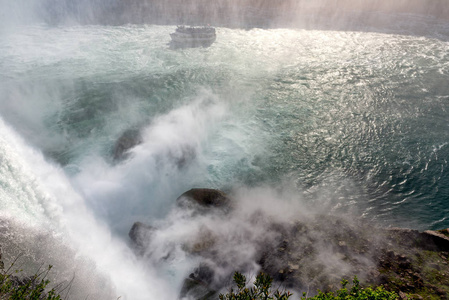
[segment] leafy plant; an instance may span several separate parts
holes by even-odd
[[[289,292],[281,291],[277,289],[274,291],[271,290],[272,282],[272,278],[268,275],[261,273],[256,277],[253,287],[247,288],[246,277],[237,271],[234,275],[233,280],[237,287],[235,291],[231,288],[228,294],[219,294],[219,300],[288,300],[293,295]],[[374,288],[370,287],[362,288],[357,277],[354,276],[352,288],[346,288],[349,282],[346,280],[341,280],[342,288],[334,292],[325,293],[320,291],[316,296],[308,297],[305,292],[300,300],[394,300],[399,299],[399,296],[394,292],[387,291],[381,286]]]
[[[46,290],[50,282],[46,277],[52,268],[51,264],[47,269],[42,271],[38,270],[35,274],[29,277],[20,278],[12,274],[19,274],[22,270],[11,271],[18,258],[16,259],[6,271],[0,269],[0,299],[3,300],[62,300],[61,296],[56,292],[56,288],[52,288],[47,293]]]
[[[308,298],[304,293],[302,298],[300,299],[304,300],[368,300],[392,300],[399,299],[399,296],[395,292],[391,292],[386,290],[381,286],[374,288],[370,287],[362,288],[358,279],[355,276],[353,280],[353,285],[350,289],[346,288],[349,282],[346,280],[341,280],[342,288],[335,292],[324,293],[319,291],[318,295]]]
[[[231,288],[228,294],[220,294],[219,297],[220,300],[281,300],[287,300],[292,294],[289,292],[281,292],[277,290],[273,292],[271,291],[272,279],[268,274],[261,273],[257,276],[254,282],[254,286],[250,288],[246,287],[246,277],[239,272],[235,272],[233,278],[238,290],[235,291]]]

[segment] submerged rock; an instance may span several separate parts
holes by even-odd
[[[219,190],[214,189],[202,188],[194,188],[184,193],[176,199],[176,203],[181,207],[185,207],[198,206],[202,208],[224,208],[229,209],[231,206],[231,201],[229,197],[223,192]]]
[[[113,159],[116,161],[125,160],[128,156],[128,150],[142,143],[142,139],[140,131],[137,129],[129,129],[122,133],[122,134],[117,141],[114,146],[113,151]]]

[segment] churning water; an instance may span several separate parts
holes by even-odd
[[[286,189],[309,207],[336,213],[345,212],[383,225],[406,226],[418,229],[449,228],[449,41],[449,25],[408,15],[401,28],[394,31],[329,31],[286,29],[256,29],[248,30],[217,28],[217,41],[209,48],[170,50],[167,45],[174,26],[81,26],[65,27],[29,26],[1,35],[0,52],[0,212],[3,226],[22,228],[2,236],[20,245],[36,246],[71,277],[74,271],[68,266],[76,266],[78,274],[100,273],[96,279],[84,279],[82,286],[92,285],[90,293],[99,299],[115,294],[125,299],[175,299],[183,279],[193,264],[180,254],[167,266],[139,261],[128,247],[127,233],[134,221],[164,222],[178,195],[193,187],[219,188],[231,192],[240,188]],[[133,148],[128,159],[118,162],[113,160],[113,148],[120,136],[129,129],[141,130],[143,143]]]

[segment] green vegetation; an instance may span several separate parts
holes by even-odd
[[[263,273],[260,273],[256,278],[254,282],[254,287],[248,288],[246,286],[246,277],[240,273],[236,272],[233,278],[237,286],[237,290],[235,294],[232,288],[227,295],[220,294],[219,297],[220,300],[270,300],[274,299],[279,300],[287,300],[292,294],[288,292],[280,292],[278,289],[274,292],[271,291],[272,279],[270,276]]]
[[[17,258],[6,271],[1,268],[0,273],[0,300],[62,300],[61,296],[57,294],[56,289],[58,288],[47,289],[50,281],[46,278],[52,267],[51,265],[46,269],[42,271],[38,270],[35,274],[29,277],[20,278],[12,274],[18,274],[23,270],[18,270],[12,271],[14,264],[17,260]]]
[[[313,297],[307,298],[306,295],[303,295],[302,300],[310,299],[311,300],[392,300],[399,299],[399,296],[395,292],[391,292],[386,290],[381,286],[374,288],[370,287],[362,288],[358,279],[354,276],[353,282],[353,286],[349,289],[347,288],[348,280],[342,280],[342,288],[335,292],[331,292],[327,293],[319,292],[319,294]]]
[[[235,291],[231,288],[228,294],[219,294],[219,300],[288,300],[293,295],[289,292],[281,291],[277,290],[273,291],[271,290],[272,278],[268,275],[261,273],[257,276],[254,282],[254,286],[250,288],[246,287],[246,277],[237,271],[233,276],[234,281],[237,286],[237,290]],[[346,280],[342,280],[342,288],[335,292],[324,293],[320,291],[317,296],[309,297],[304,293],[300,300],[392,300],[399,299],[399,296],[394,292],[387,291],[381,286],[374,288],[370,287],[362,288],[358,279],[354,276],[352,288],[348,289],[347,286],[349,282]]]

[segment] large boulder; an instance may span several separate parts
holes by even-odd
[[[201,263],[189,276],[189,277],[185,279],[182,288],[180,292],[180,299],[198,299],[202,300],[217,299],[217,292],[212,285],[214,275],[214,271],[211,267],[204,263]]]
[[[148,245],[151,238],[151,236],[154,232],[155,230],[152,226],[145,224],[141,222],[135,222],[129,232],[129,236],[132,242],[132,244],[134,248],[138,253],[142,254],[142,253],[145,249],[146,245]]]
[[[206,209],[211,208],[222,208],[227,209],[231,208],[231,199],[223,192],[219,190],[214,189],[202,188],[194,188],[180,195],[176,201],[177,205],[181,207],[192,207],[196,206],[200,208]]]

